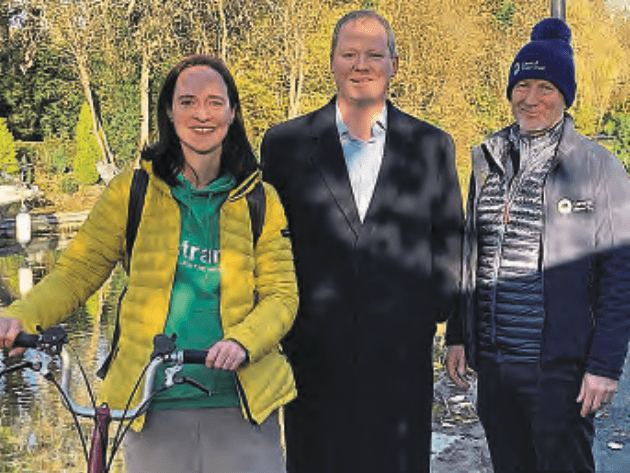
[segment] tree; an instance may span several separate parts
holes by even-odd
[[[0,74],[5,75],[8,70],[8,55],[9,33],[10,10],[8,2],[0,2]]]
[[[13,33],[10,44],[9,57],[9,73],[0,77],[0,102],[3,102],[8,123],[16,139],[38,141],[47,137],[71,134],[75,126],[81,103],[81,88],[67,55],[43,35],[39,39],[39,46],[34,50],[35,55],[26,63],[21,29],[17,28]]]
[[[18,163],[16,157],[16,146],[12,135],[8,129],[4,118],[0,118],[0,172],[5,172],[13,175],[19,171]]]
[[[604,116],[618,96],[619,86],[630,78],[630,67],[628,59],[628,37],[623,37],[623,27],[628,21],[613,16],[613,11],[607,8],[604,0],[573,0],[568,3],[567,15],[569,24],[573,31],[573,46],[575,54],[577,83],[578,85],[574,110],[576,125],[584,134],[593,135],[602,129]],[[624,51],[626,59],[621,59]]]
[[[109,1],[97,2],[85,0],[62,2],[55,0],[31,0],[31,6],[43,12],[44,22],[55,42],[65,45],[66,49],[73,59],[86,101],[89,106],[91,113],[94,138],[99,147],[101,156],[106,163],[113,163],[113,157],[108,145],[106,135],[103,130],[93,94],[91,82],[90,57],[100,47],[103,40],[103,20],[108,17],[106,9],[111,5]]]
[[[544,0],[446,0],[442,2],[417,2],[413,0],[381,0],[378,4],[380,13],[390,20],[396,36],[400,64],[398,73],[391,85],[391,96],[395,103],[406,111],[441,127],[452,134],[456,144],[458,168],[460,172],[462,188],[466,188],[469,169],[469,148],[489,133],[500,129],[511,121],[510,109],[505,94],[508,70],[514,56],[521,46],[528,41],[532,25],[548,14],[548,2]]]
[[[96,183],[99,177],[96,167],[96,163],[100,155],[100,151],[98,143],[94,135],[92,125],[92,118],[90,115],[90,109],[88,103],[82,105],[77,125],[75,138],[76,146],[73,167],[74,174],[78,181],[84,184],[89,185]]]
[[[329,62],[329,50],[332,30],[337,19],[351,7],[347,4],[341,5],[332,0],[296,2],[292,0],[268,0],[258,3],[260,9],[251,17],[252,25],[238,40],[232,40],[235,51],[231,57],[230,65],[238,85],[246,122],[251,133],[253,146],[257,146],[266,130],[272,125],[322,106],[334,95],[334,83],[331,76]]]
[[[141,149],[148,141],[150,121],[150,77],[155,65],[165,60],[173,50],[178,50],[177,38],[173,31],[173,27],[179,11],[176,2],[165,2],[161,0],[127,0],[125,9],[124,17],[131,44],[140,63],[140,82],[139,86],[140,100],[140,145]]]

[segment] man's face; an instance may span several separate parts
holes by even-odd
[[[390,79],[397,73],[397,59],[390,56],[385,28],[374,18],[361,18],[356,20],[352,20],[344,24],[339,33],[338,42],[331,61],[331,67],[338,90],[338,97],[341,102],[351,103],[362,106],[385,102]]]
[[[522,133],[529,135],[536,135],[541,133],[548,129],[558,122],[564,113],[565,105],[564,97],[554,84],[546,80],[538,79],[525,79],[518,82],[513,88],[511,102],[512,113],[519,124]]]

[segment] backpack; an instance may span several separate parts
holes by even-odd
[[[132,252],[142,214],[149,177],[147,172],[143,169],[135,169],[130,188],[128,211],[128,218],[125,232],[127,260],[131,261]],[[245,195],[249,210],[254,249],[255,248],[263,228],[266,210],[265,192],[262,183],[258,182],[250,192]],[[118,350],[118,343],[120,336],[120,307],[128,286],[124,286],[119,298],[115,324],[111,346],[109,352],[96,374],[100,379],[104,379],[110,367],[112,361]]]

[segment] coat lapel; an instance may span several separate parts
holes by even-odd
[[[315,142],[311,158],[314,165],[318,170],[320,175],[336,204],[344,215],[348,224],[357,235],[361,225],[353,195],[335,121],[335,98],[328,105],[315,115],[311,132],[313,138]]]
[[[381,165],[377,178],[373,194],[364,221],[368,221],[372,215],[378,212],[378,209],[383,203],[390,204],[396,200],[397,187],[395,183],[399,182],[401,177],[399,174],[401,167],[404,168],[404,163],[407,157],[405,151],[406,136],[401,133],[401,126],[399,126],[399,112],[388,100],[387,105],[387,125],[386,140]]]

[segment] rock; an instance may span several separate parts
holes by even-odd
[[[624,445],[625,444],[618,442],[612,441],[607,443],[607,447],[612,450],[619,450],[623,449]]]
[[[120,171],[114,164],[103,161],[97,161],[96,166],[97,170],[102,180],[107,184],[114,176],[120,172]]]

